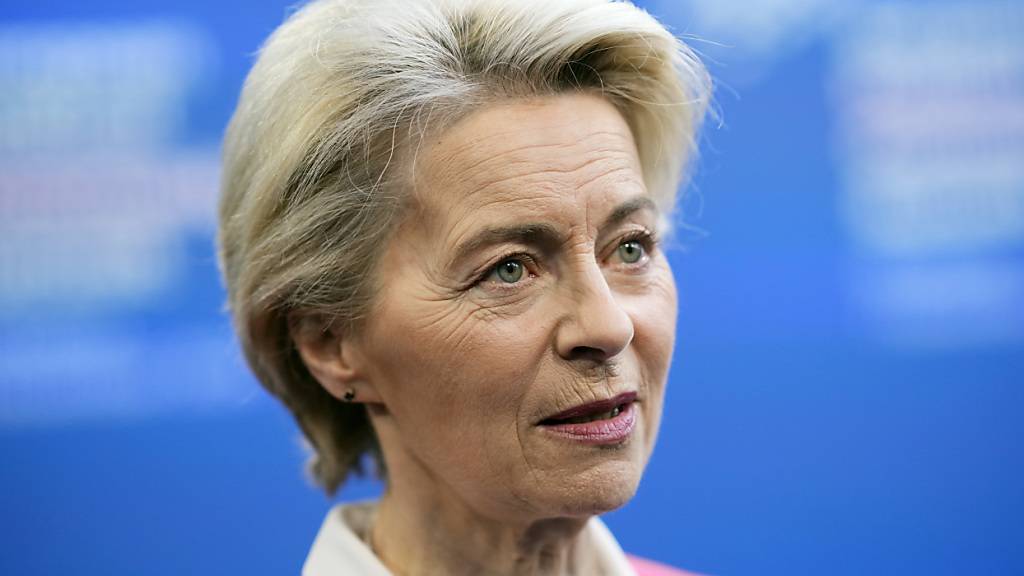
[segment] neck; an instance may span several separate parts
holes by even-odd
[[[396,575],[432,574],[543,575],[591,574],[600,572],[592,551],[581,549],[586,545],[581,536],[587,518],[553,518],[518,521],[491,518],[474,510],[455,493],[433,483],[428,487],[420,483],[406,484],[393,478],[380,502],[371,534],[373,550],[385,565]]]

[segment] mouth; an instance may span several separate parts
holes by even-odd
[[[578,406],[551,416],[539,422],[538,426],[558,436],[586,444],[612,444],[621,443],[629,437],[635,427],[636,415],[635,406],[637,395],[634,391],[607,399]]]

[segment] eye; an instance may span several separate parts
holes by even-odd
[[[621,242],[617,248],[617,253],[619,257],[624,263],[631,264],[639,262],[644,257],[645,251],[643,244],[637,240],[628,240]]]
[[[518,282],[523,278],[525,267],[523,262],[517,259],[506,259],[498,264],[492,271],[492,276],[495,276],[501,282],[509,284],[513,284]]]

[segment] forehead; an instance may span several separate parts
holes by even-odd
[[[628,125],[613,105],[596,95],[572,94],[494,104],[474,112],[435,138],[425,143],[415,163],[414,186],[416,201],[427,220],[436,225],[466,223],[498,217],[507,219],[526,216],[559,217],[575,206],[589,210],[613,209],[616,202],[645,193],[636,147]]]

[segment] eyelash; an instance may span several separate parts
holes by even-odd
[[[518,260],[524,265],[524,281],[528,281],[536,275],[535,271],[538,267],[536,259],[528,253],[519,251],[505,254],[486,267],[483,271],[471,285],[474,286],[485,283],[501,264],[509,260]],[[502,286],[502,289],[519,288],[523,282],[518,282],[514,284],[507,284],[495,283]]]
[[[645,253],[643,259],[639,262],[626,265],[632,268],[636,268],[645,266],[653,255],[659,244],[659,239],[653,231],[646,229],[637,229],[628,233],[617,241],[609,253],[608,257],[612,256],[619,246],[628,242],[638,242],[643,248]]]
[[[470,287],[483,284],[492,276],[499,265],[509,260],[520,260],[524,267],[524,282],[518,282],[514,284],[501,284],[504,289],[517,289],[536,276],[535,270],[539,267],[536,260],[530,253],[519,251],[506,253],[484,268],[471,284]],[[659,240],[654,232],[645,228],[631,231],[617,240],[602,261],[612,256],[619,246],[627,242],[638,242],[646,252],[642,261],[634,263],[626,263],[625,266],[634,270],[645,267],[659,244]]]

